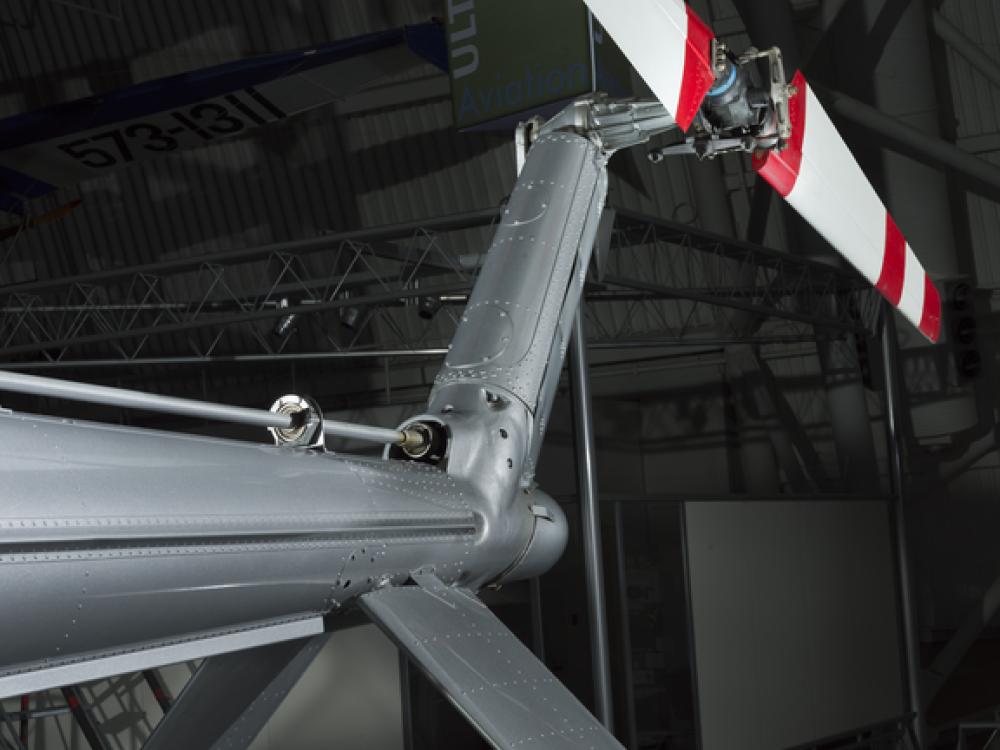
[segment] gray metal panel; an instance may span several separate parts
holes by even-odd
[[[322,632],[323,622],[321,617],[299,617],[280,622],[263,623],[245,626],[227,633],[213,633],[190,636],[179,639],[174,643],[164,644],[142,649],[123,649],[116,653],[91,659],[78,659],[43,667],[30,671],[0,674],[0,698],[39,692],[60,686],[74,684],[212,656],[310,636]]]
[[[507,561],[493,561],[475,546],[481,530],[481,501],[468,484],[431,467],[387,461],[346,460],[330,455],[108,426],[6,415],[0,417],[0,472],[4,479],[4,501],[0,508],[0,582],[4,595],[4,615],[0,620],[0,678],[30,681],[36,671],[73,666],[74,681],[108,674],[107,659],[254,629],[263,623],[325,614],[382,582],[404,582],[410,570],[424,565],[449,582],[460,578],[477,559],[490,568],[507,566],[516,551],[506,550]],[[236,647],[220,646],[199,656],[275,641],[267,638]]]
[[[200,750],[248,747],[326,643],[329,636],[325,634],[306,639],[276,644],[241,652],[213,657],[203,663],[143,747],[147,750]]]
[[[362,596],[361,606],[377,624],[391,636],[429,676],[459,710],[495,748],[512,749],[566,748],[621,749],[621,745],[480,600],[466,590],[449,587],[433,576],[416,575],[417,586],[387,588]]]
[[[452,412],[468,416],[479,411],[476,427],[505,400],[530,423],[530,436],[525,434],[526,453],[511,460],[523,487],[530,486],[565,354],[607,191],[606,155],[595,142],[569,131],[543,133],[532,147],[501,221],[443,366],[436,377],[429,405],[429,413]],[[482,405],[480,395],[487,390],[498,399]],[[471,474],[464,475],[483,488]],[[572,106],[563,115],[576,114]]]
[[[796,745],[904,714],[900,639],[892,542],[885,501],[726,501],[684,504],[698,703],[702,750],[769,750]]]
[[[585,274],[607,188],[605,158],[598,146],[586,138],[566,131],[542,135],[532,148],[504,214],[478,282],[470,298],[446,361],[435,382],[440,391],[450,384],[469,381],[499,387],[518,397],[534,412],[551,359],[561,364],[573,315],[563,316],[564,309],[574,310],[579,295],[566,295],[575,271]],[[552,345],[558,346],[558,355],[552,355]],[[564,333],[560,341],[555,331]]]

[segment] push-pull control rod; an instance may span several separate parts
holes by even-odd
[[[0,390],[74,401],[100,404],[122,408],[130,408],[281,430],[295,430],[306,416],[300,412],[286,413],[220,404],[50,378],[0,371]],[[324,419],[322,423],[323,435],[415,448],[427,439],[416,429],[398,430]]]

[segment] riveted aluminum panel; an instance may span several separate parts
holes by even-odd
[[[603,156],[598,147],[587,139],[565,131],[544,135],[534,144],[499,226],[476,288],[471,296],[446,361],[435,381],[436,392],[453,383],[480,383],[508,391],[534,410],[537,404],[572,277],[580,248],[591,249],[597,225],[589,217],[598,213],[606,194],[607,181]]]
[[[253,624],[211,633],[198,634],[165,642],[146,648],[125,648],[106,653],[97,658],[57,661],[50,665],[36,665],[35,669],[20,671],[5,671],[0,674],[0,698],[12,697],[114,676],[227,653],[255,649],[264,645],[298,640],[323,633],[323,619],[318,616],[306,616]]]
[[[375,586],[404,581],[411,570],[425,565],[450,582],[469,574],[483,527],[481,501],[470,485],[431,467],[382,461],[345,460],[329,455],[109,426],[7,415],[0,417],[0,469],[6,482],[0,516],[0,586],[4,593],[4,616],[0,621],[0,678],[196,640],[261,622],[328,613]]]
[[[620,749],[621,745],[480,600],[466,590],[449,587],[433,576],[416,575],[417,586],[387,588],[361,597],[361,607],[427,674],[494,748],[555,749],[561,748]]]

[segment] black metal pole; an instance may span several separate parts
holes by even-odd
[[[30,695],[26,694],[21,696],[20,703],[21,716],[19,726],[19,737],[22,744],[26,746],[28,741],[29,727]]]
[[[166,688],[156,670],[150,669],[143,670],[142,674],[156,701],[164,714],[169,710],[173,702],[172,698]]]
[[[73,716],[89,746],[93,750],[107,750],[107,746],[90,714],[83,706],[78,688],[74,686],[62,687],[62,692]]]
[[[627,747],[631,750],[639,750],[636,714],[635,695],[629,609],[624,532],[621,501],[616,501],[614,505],[615,550],[618,598],[621,634],[621,645],[623,662],[625,714],[627,725]]]
[[[594,687],[595,715],[608,730],[612,732],[613,716],[608,639],[602,557],[600,515],[595,456],[595,447],[583,313],[582,307],[575,316],[570,354],[570,371],[574,408],[579,495],[583,530],[583,546],[591,636],[591,651]]]
[[[899,426],[900,386],[894,310],[884,302],[881,346],[885,387],[885,430],[888,450],[891,510],[899,574],[899,595],[905,650],[907,701],[909,710],[915,714],[913,725],[918,748],[926,747],[926,732],[920,687],[920,668],[919,639],[912,590],[912,581],[905,516],[903,459]]]

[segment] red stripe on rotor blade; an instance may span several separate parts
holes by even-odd
[[[930,341],[937,342],[940,336],[941,318],[941,302],[939,293],[929,276],[925,274],[924,297],[923,307],[919,329]]]
[[[783,150],[759,150],[754,153],[753,160],[754,169],[781,195],[786,198],[792,191],[796,183],[801,167],[806,119],[807,84],[801,71],[797,71],[792,81],[797,93],[789,99],[789,117],[791,125],[791,134]]]
[[[890,303],[897,306],[901,297],[904,283],[906,252],[906,241],[890,214],[886,213],[886,233],[883,260],[880,275],[876,283],[876,287]]]
[[[706,95],[714,83],[715,75],[712,63],[712,42],[715,36],[710,29],[688,5],[687,7],[688,20],[683,73],[678,102],[674,115],[675,121],[684,131],[688,130]]]

